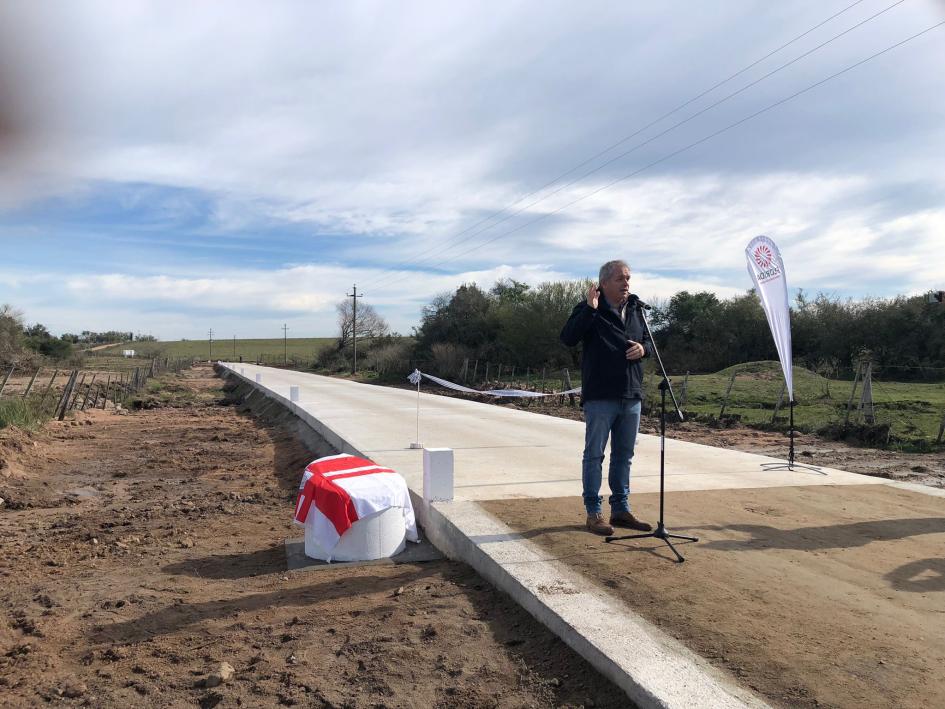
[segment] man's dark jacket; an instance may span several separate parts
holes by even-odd
[[[560,335],[560,339],[565,345],[573,347],[583,342],[582,373],[582,400],[590,400],[643,398],[643,382],[642,359],[631,362],[626,359],[627,341],[632,340],[643,345],[647,357],[652,355],[652,346],[648,337],[638,308],[634,307],[636,296],[631,295],[626,310],[626,323],[622,322],[618,311],[611,307],[601,293],[596,310],[583,301],[574,308]]]

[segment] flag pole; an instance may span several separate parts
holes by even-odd
[[[412,449],[422,449],[423,445],[420,441],[420,385],[422,378],[418,369],[410,377],[411,381],[415,380],[417,388],[416,415],[416,436],[415,441],[411,443],[409,447]]]

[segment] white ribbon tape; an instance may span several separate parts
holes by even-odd
[[[481,394],[499,397],[520,398],[537,398],[575,394],[580,394],[581,388],[579,387],[560,392],[545,393],[514,389],[475,390],[422,372],[417,368],[406,378],[413,384],[418,384],[422,377],[447,388],[462,392],[474,394]]]

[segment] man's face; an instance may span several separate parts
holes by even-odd
[[[624,267],[613,272],[609,278],[601,283],[601,288],[606,299],[610,304],[615,305],[621,304],[628,298],[629,290],[630,273],[628,268]]]

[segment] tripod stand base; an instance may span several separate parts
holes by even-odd
[[[655,538],[664,541],[676,556],[679,563],[685,562],[685,558],[680,554],[669,539],[678,539],[697,542],[699,538],[695,537],[669,533],[666,529],[662,521],[659,521],[656,528],[653,532],[640,534],[616,536],[609,536],[604,539],[608,543],[614,541],[629,539]]]
[[[818,467],[809,465],[796,463],[765,463],[760,465],[765,472],[771,471],[786,470],[793,472],[796,469],[802,469],[811,471],[823,475],[829,475]]]

